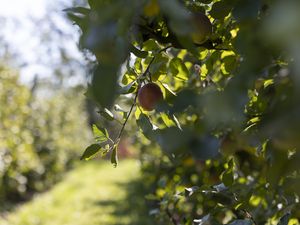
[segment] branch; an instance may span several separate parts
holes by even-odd
[[[168,208],[166,208],[166,213],[174,225],[179,225],[178,221],[174,218]]]
[[[133,104],[132,104],[127,116],[124,122],[118,135],[116,140],[119,141],[121,137],[125,127],[130,116],[135,105],[136,105],[137,95],[138,97],[139,86],[138,89],[135,95],[134,101]]]
[[[246,209],[242,209],[242,210],[251,221],[256,225],[257,225],[257,224],[253,217],[250,213],[250,211],[249,213]]]

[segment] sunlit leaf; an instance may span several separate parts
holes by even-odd
[[[111,162],[115,168],[116,166],[117,168],[118,162],[118,152],[117,154],[118,146],[116,145],[114,145],[112,149],[111,156]]]
[[[93,144],[88,147],[86,149],[80,159],[83,160],[87,160],[89,159],[101,150],[101,145],[99,144]]]
[[[103,108],[105,109],[99,111],[100,115],[107,119],[108,120],[112,121],[113,119],[114,121],[114,116],[112,112],[110,112],[107,108]]]
[[[104,128],[99,128],[94,124],[92,128],[94,137],[97,142],[102,143],[107,141],[109,137],[108,134],[107,130]]]

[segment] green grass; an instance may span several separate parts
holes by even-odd
[[[139,177],[139,167],[136,161],[132,160],[123,160],[117,168],[113,168],[108,162],[86,162],[75,169],[66,175],[65,179],[48,192],[38,195],[31,201],[21,206],[17,209],[7,215],[4,219],[0,219],[0,225],[99,225],[140,225],[155,224],[149,217],[145,208],[144,194],[141,182],[138,181]]]

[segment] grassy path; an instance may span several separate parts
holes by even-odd
[[[137,162],[132,160],[123,160],[115,170],[108,162],[87,162],[79,166],[68,174],[62,182],[58,184],[48,192],[39,195],[30,202],[23,205],[7,216],[5,221],[0,219],[0,225],[124,225],[128,224],[133,225],[140,225],[155,224],[147,215],[141,185],[137,180],[139,177],[139,170]]]

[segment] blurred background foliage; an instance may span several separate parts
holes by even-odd
[[[19,82],[19,73],[2,65],[0,71],[0,148],[0,201],[2,207],[8,207],[10,202],[16,202],[29,199],[34,192],[45,190],[62,178],[64,172],[72,167],[74,159],[78,159],[82,150],[89,140],[90,135],[87,123],[87,115],[84,110],[84,101],[82,87],[57,90],[53,91],[45,84],[37,83],[31,88]]]
[[[120,133],[112,132],[107,124],[98,124],[94,131],[95,143],[86,149],[82,157],[88,159],[99,153],[105,155],[111,151],[112,164],[117,164],[117,148],[124,126],[128,127],[127,134],[140,151],[145,182],[152,190],[147,197],[152,203],[151,213],[163,224],[299,224],[299,192],[300,188],[299,173],[300,140],[299,117],[299,83],[300,61],[299,46],[300,34],[298,25],[300,5],[296,0],[281,1],[277,0],[198,0],[140,0],[100,1],[88,0],[89,6],[70,8],[66,11],[70,19],[81,28],[80,46],[95,55],[95,68],[92,72],[87,95],[96,102],[103,119],[107,119],[108,123],[120,122]],[[150,82],[155,82],[161,87],[165,100],[152,112],[144,111],[136,101],[136,96],[141,85]],[[195,29],[190,22],[191,14],[200,12],[205,13],[212,24],[214,30],[204,43],[198,44],[193,43],[192,35]],[[136,124],[127,121],[131,112],[136,120]],[[141,132],[134,132],[137,125]]]

